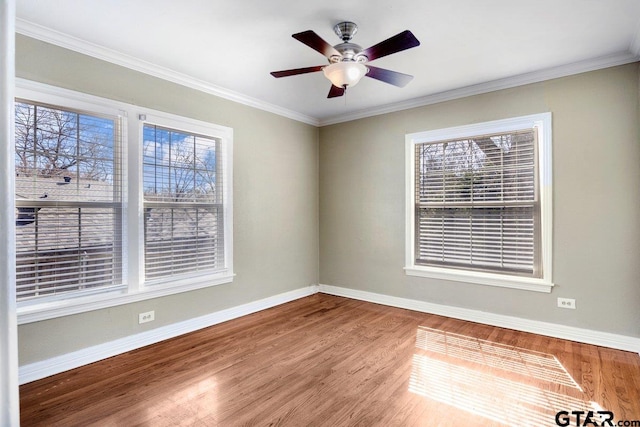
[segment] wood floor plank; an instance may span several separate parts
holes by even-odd
[[[21,421],[24,426],[361,426],[452,426],[555,425],[555,414],[562,410],[611,410],[617,420],[640,420],[640,357],[636,354],[327,295],[318,294],[53,376],[21,386]]]

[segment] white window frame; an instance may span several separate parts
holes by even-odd
[[[232,282],[234,277],[233,260],[233,129],[227,127],[82,93],[23,79],[16,79],[15,98],[89,112],[123,117],[123,147],[122,151],[123,197],[123,286],[113,289],[97,290],[89,295],[70,295],[65,298],[37,299],[17,302],[18,324],[23,324],[120,305]],[[196,274],[160,284],[146,285],[144,280],[143,177],[142,156],[143,146],[143,127],[145,122],[156,124],[216,138],[222,141],[223,161],[225,257],[225,268],[212,274]],[[15,194],[6,194],[4,199],[13,198]]]
[[[468,283],[543,292],[550,292],[554,285],[552,279],[552,131],[551,112],[543,113],[487,122],[414,133],[405,135],[406,185],[405,275]],[[536,128],[538,133],[538,158],[540,187],[539,192],[541,225],[540,245],[543,276],[539,278],[534,278],[505,274],[432,266],[416,265],[415,260],[415,149],[416,144],[466,138],[475,136],[514,131]]]

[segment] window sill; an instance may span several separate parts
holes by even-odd
[[[106,292],[62,300],[28,304],[18,304],[18,325],[40,321],[131,303],[219,285],[232,282],[235,275],[227,270],[211,276],[203,276],[159,284],[148,285],[139,291],[125,293],[121,290]]]
[[[550,293],[554,284],[548,280],[530,278],[515,276],[510,276],[488,273],[456,270],[432,267],[412,266],[408,266],[404,268],[406,275],[413,276],[424,277],[459,282],[525,290],[539,292]]]

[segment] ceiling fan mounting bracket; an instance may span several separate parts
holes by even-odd
[[[358,26],[353,22],[349,21],[345,21],[337,24],[333,27],[333,29],[337,36],[341,38],[345,43],[350,41],[352,37],[356,34],[358,30]]]

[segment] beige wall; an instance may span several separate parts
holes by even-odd
[[[236,277],[232,283],[166,297],[19,326],[19,352],[21,365],[33,362],[238,305],[318,283],[318,128],[226,100],[22,36],[17,36],[16,73],[19,77],[231,127],[234,131],[234,263]],[[150,324],[137,325],[137,313],[155,309],[156,321]]]
[[[640,338],[640,154],[638,92],[639,67],[638,63],[612,68],[321,128],[320,139],[320,283],[430,302],[632,336]],[[548,111],[553,115],[554,232],[553,278],[556,286],[550,294],[405,276],[404,272],[405,198],[404,135],[410,133]],[[556,297],[576,298],[577,310],[556,309]]]
[[[234,128],[234,256],[236,278],[231,284],[25,325],[19,327],[20,364],[27,364],[320,282],[378,293],[640,337],[640,213],[639,70],[638,63],[321,128],[306,125],[22,36],[17,37],[16,76]],[[547,111],[553,112],[554,210],[554,291],[546,294],[404,276],[404,134]],[[577,298],[576,311],[556,309],[557,296]],[[137,312],[156,310],[156,322],[138,326]]]

